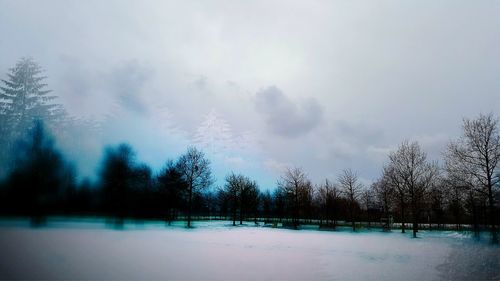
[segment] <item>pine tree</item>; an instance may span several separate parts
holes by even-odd
[[[51,128],[57,129],[58,123],[64,119],[65,113],[61,105],[54,103],[56,96],[50,95],[51,91],[47,89],[47,84],[43,82],[46,78],[43,74],[43,69],[31,58],[22,58],[17,63],[7,74],[7,79],[2,79],[0,89],[0,143],[1,149],[0,158],[0,162],[4,164],[14,142],[28,130],[33,126],[35,120],[42,120]]]

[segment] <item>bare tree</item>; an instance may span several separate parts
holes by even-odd
[[[427,161],[426,153],[421,150],[420,146],[417,142],[409,143],[408,141],[404,141],[399,147],[397,151],[393,152],[389,155],[390,163],[391,176],[397,184],[398,188],[403,188],[401,193],[408,197],[412,214],[412,221],[413,237],[416,237],[416,233],[418,232],[418,222],[422,206],[422,202],[427,191],[433,183],[437,176],[439,170],[436,163],[432,163]]]
[[[463,119],[463,135],[458,139],[450,143],[446,155],[446,166],[449,173],[464,175],[464,184],[472,188],[477,192],[485,195],[488,201],[489,219],[490,228],[493,242],[499,242],[496,231],[495,212],[495,189],[497,189],[500,182],[500,177],[496,172],[500,158],[500,135],[498,127],[498,121],[491,113],[487,115],[480,114],[478,118],[474,119]]]
[[[368,226],[370,229],[371,225],[371,212],[373,208],[375,196],[373,189],[369,188],[364,188],[361,193],[361,199],[363,206],[366,212],[366,218],[368,222]]]
[[[317,198],[318,203],[320,207],[324,212],[326,223],[327,226],[331,220],[334,228],[336,225],[336,201],[338,200],[339,192],[336,186],[327,179],[326,178],[324,183],[318,187]]]
[[[375,196],[375,200],[382,208],[384,216],[384,220],[385,224],[383,226],[385,230],[390,230],[390,212],[394,195],[394,189],[389,182],[389,179],[384,175],[380,179],[374,182],[371,186]]]
[[[226,178],[226,183],[221,192],[230,208],[233,222],[233,226],[235,226],[238,212],[239,210],[239,216],[240,226],[243,222],[243,218],[251,212],[255,215],[253,220],[256,224],[260,193],[257,183],[248,177],[238,174],[231,173]]]
[[[461,226],[460,221],[461,223],[461,217],[464,211],[463,208],[464,204],[462,203],[466,200],[467,192],[467,188],[461,185],[457,184],[447,185],[446,191],[447,195],[445,198],[449,209],[455,220],[454,220],[457,230],[460,230]]]
[[[248,214],[253,213],[254,217],[254,223],[257,224],[257,219],[260,197],[260,191],[256,181],[251,180],[249,177],[245,177],[243,188],[241,192],[240,199],[240,224],[242,224],[243,218],[248,216]]]
[[[274,202],[271,192],[269,190],[263,191],[260,196],[260,199],[262,207],[262,212],[264,216],[264,223],[268,223],[269,220],[273,211]]]
[[[206,159],[204,153],[194,147],[189,147],[186,153],[180,157],[177,164],[179,172],[181,173],[183,180],[187,183],[188,187],[188,222],[187,226],[191,228],[192,203],[193,193],[204,189],[210,186],[214,181],[212,177],[210,165],[210,161]]]
[[[441,176],[436,182],[436,184],[431,187],[428,193],[427,199],[428,203],[429,221],[431,228],[432,224],[432,221],[436,222],[439,230],[443,222],[444,215],[445,211],[445,205],[448,193],[447,184],[447,179]]]
[[[241,202],[241,195],[244,183],[244,175],[237,175],[232,173],[226,177],[226,183],[223,190],[230,207],[232,216],[233,226],[237,225],[236,224],[237,211]]]
[[[338,178],[339,185],[342,191],[348,200],[349,204],[349,210],[352,227],[353,231],[355,231],[355,212],[357,205],[357,201],[361,193],[363,187],[361,183],[359,183],[358,177],[357,173],[352,171],[351,169],[346,169],[348,170],[343,170],[342,174]]]
[[[304,194],[304,190],[311,184],[306,175],[301,168],[288,168],[285,173],[277,183],[279,189],[281,190],[285,197],[286,202],[292,213],[292,221],[294,228],[298,227],[300,216],[300,212],[302,200],[301,200]]]
[[[300,205],[302,213],[302,217],[305,219],[310,223],[313,215],[314,205],[315,190],[310,180],[307,180],[305,184],[301,190],[300,199]]]
[[[394,193],[397,198],[397,202],[399,206],[400,215],[401,223],[401,229],[402,233],[405,233],[406,212],[407,200],[405,188],[403,180],[399,177],[393,165],[389,164],[384,167],[383,178],[387,183],[394,191]]]
[[[445,169],[446,175],[444,178],[444,184],[448,190],[460,190],[465,197],[464,202],[465,207],[468,209],[472,216],[473,229],[475,234],[479,236],[479,207],[480,203],[486,200],[488,192],[482,192],[480,186],[478,186],[477,181],[473,175],[460,169],[455,160],[450,157],[448,149],[445,155]],[[445,197],[446,201],[450,202],[450,192],[447,192]]]
[[[176,217],[176,213],[180,208],[184,198],[185,198],[184,194],[187,190],[187,184],[182,180],[182,176],[178,170],[176,165],[173,160],[168,160],[165,165],[160,172],[156,177],[156,183],[158,187],[166,205],[168,211],[166,215],[166,219],[170,225],[171,221]]]

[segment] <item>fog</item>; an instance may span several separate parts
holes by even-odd
[[[418,140],[432,159],[439,159],[448,141],[458,135],[462,118],[495,111],[499,108],[500,32],[499,1],[433,1],[364,1],[348,2],[254,1],[246,3],[223,1],[200,2],[196,1],[18,1],[0,0],[0,34],[2,38],[0,67],[1,79],[20,57],[31,56],[45,69],[49,87],[72,116],[96,121],[99,129],[88,133],[82,132],[79,144],[67,143],[63,145],[83,176],[94,177],[104,145],[128,141],[137,150],[139,158],[158,169],[169,158],[175,158],[190,144],[201,146],[213,161],[216,178],[221,181],[228,170],[244,171],[266,188],[273,188],[277,177],[286,166],[302,166],[314,181],[337,176],[343,168],[356,168],[365,183],[377,177],[389,151],[405,139]]]

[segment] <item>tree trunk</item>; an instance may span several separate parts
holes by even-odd
[[[493,197],[491,190],[491,187],[490,187],[488,199],[489,207],[489,219],[491,227],[491,235],[492,243],[496,244],[499,242],[496,228],[495,215],[495,210],[494,206]]]
[[[416,202],[412,202],[412,221],[413,219],[412,226],[413,238],[417,238],[418,226],[418,213],[417,206]]]
[[[233,209],[232,212],[232,216],[233,226],[237,225],[236,224],[236,209],[235,207],[231,208]]]
[[[368,224],[368,228],[371,228],[371,222],[370,213],[369,215],[368,211],[367,209],[367,214]]]
[[[351,203],[351,220],[352,230],[355,231],[355,227],[354,214],[354,207],[353,205],[355,204]]]
[[[335,208],[333,211],[333,227],[336,228],[337,224],[337,211]]]
[[[390,224],[389,215],[387,199],[384,199],[384,211],[387,222],[386,223],[386,227],[385,225],[386,230],[390,230]]]
[[[491,229],[491,235],[492,243],[496,244],[497,242],[498,244],[498,239],[496,231],[495,213],[494,206],[494,201],[493,194],[492,190],[493,186],[492,178],[490,172],[490,171],[494,172],[490,168],[490,166],[488,154],[488,150],[486,150],[486,154],[485,158],[487,175],[488,193],[488,205],[489,218],[489,222],[491,226],[490,231]]]
[[[470,196],[472,212],[473,226],[474,233],[475,237],[479,237],[480,235],[479,224],[478,219],[477,208],[472,195],[468,195]]]
[[[187,227],[190,228],[191,226],[191,220],[192,204],[192,183],[190,183],[189,190],[188,211],[188,218]]]
[[[418,226],[418,224],[415,220],[414,218],[413,227],[413,238],[417,238]]]
[[[401,223],[402,233],[405,233],[405,215],[404,204],[402,201],[401,208]]]

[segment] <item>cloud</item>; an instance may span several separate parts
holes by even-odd
[[[266,180],[272,183],[279,174],[279,163],[302,166],[312,178],[322,180],[326,176],[335,177],[344,168],[351,167],[367,178],[378,177],[387,153],[405,139],[418,140],[431,158],[440,158],[447,141],[460,133],[461,118],[500,108],[498,75],[500,38],[498,34],[500,2],[467,3],[445,0],[449,4],[420,2],[393,2],[382,5],[372,2],[289,2],[284,12],[281,0],[229,5],[225,2],[152,1],[139,5],[125,1],[19,1],[3,1],[0,11],[0,33],[6,39],[0,45],[2,78],[19,57],[31,55],[47,70],[48,84],[71,114],[84,118],[94,118],[105,123],[106,144],[125,140],[131,142],[144,160],[159,163],[182,152],[213,107],[230,126],[233,146],[219,154],[217,161],[223,163],[223,157],[241,157],[248,163],[260,161],[258,166],[268,174]],[[101,139],[88,135],[94,143]],[[256,172],[259,180],[267,176]],[[248,159],[253,155],[258,155],[258,159]]]
[[[427,154],[428,158],[432,160],[438,160],[442,159],[443,154],[446,150],[449,143],[451,139],[450,136],[443,133],[438,133],[434,134],[430,134],[415,136],[411,140],[417,140]]]
[[[246,167],[247,163],[242,157],[237,156],[235,157],[226,157],[225,156],[224,161],[226,165],[238,168]]]
[[[283,173],[286,171],[287,167],[288,167],[292,166],[288,163],[285,163],[278,161],[274,159],[266,159],[263,163],[263,165],[265,169],[278,175]]]
[[[146,64],[140,63],[134,60],[123,61],[112,66],[103,67],[96,69],[89,65],[85,61],[69,56],[62,56],[60,62],[62,71],[56,72],[54,76],[51,80],[56,80],[56,85],[55,92],[63,98],[62,101],[71,113],[86,117],[90,116],[109,115],[113,105],[117,105],[126,111],[142,114],[147,114],[150,110],[147,98],[149,93],[146,88],[155,75],[155,71]]]
[[[110,91],[114,93],[121,105],[127,109],[137,113],[144,114],[148,112],[148,109],[146,104],[142,97],[144,95],[143,90],[145,85],[155,73],[152,69],[140,64],[136,61],[129,61],[118,65],[109,75],[109,85]]]
[[[271,86],[256,93],[255,100],[255,105],[257,112],[261,113],[264,117],[266,125],[271,132],[277,135],[294,138],[307,133],[314,129],[322,120],[323,116],[323,110],[315,98],[308,98],[304,99],[298,104],[289,99],[280,89],[275,86]]]
[[[208,78],[205,76],[201,75],[195,79],[192,83],[195,87],[197,89],[201,91],[206,91],[208,86]]]

